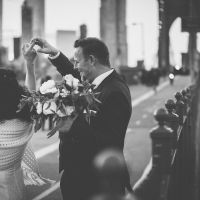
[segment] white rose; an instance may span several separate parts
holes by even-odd
[[[54,98],[55,98],[59,97],[60,93],[60,92],[57,88],[57,92],[54,94]]]
[[[66,115],[69,116],[74,112],[75,108],[74,106],[66,106],[65,109]]]
[[[65,75],[64,79],[65,79],[67,85],[68,85],[73,88],[77,88],[79,83],[79,80],[75,78],[70,74],[66,75]]]
[[[42,112],[42,103],[40,102],[38,102],[36,106],[36,108],[37,114],[41,114]]]
[[[55,113],[60,117],[62,117],[66,116],[64,113],[59,110]]]
[[[66,84],[70,86],[71,87],[72,87],[73,77],[71,74],[68,74],[64,76],[64,77]]]
[[[51,88],[46,90],[47,92],[45,93],[57,93],[58,91],[59,90],[55,87],[53,88]]]
[[[52,88],[56,86],[54,85],[56,85],[54,80],[49,80],[44,83],[46,84],[48,88]]]
[[[44,115],[53,114],[56,112],[57,108],[57,106],[55,102],[51,101],[48,101],[44,103],[43,107],[43,111]]]
[[[79,92],[77,87],[74,91],[74,94],[78,94]]]
[[[55,82],[54,80],[48,80],[48,81],[43,83],[39,89],[41,94],[52,93],[57,93],[58,92],[58,88],[57,90]]]
[[[76,88],[74,89],[78,88],[79,82],[79,80],[75,78],[73,80],[73,88]]]
[[[64,89],[62,89],[61,93],[60,91],[60,96],[64,98],[65,97],[67,97],[70,93],[68,90]]]

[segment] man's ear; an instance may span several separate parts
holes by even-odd
[[[89,59],[92,65],[93,64],[94,65],[95,64],[97,60],[95,56],[91,55],[89,55]]]

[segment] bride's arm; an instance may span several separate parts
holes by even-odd
[[[35,72],[35,68],[34,63],[28,63],[27,61],[26,68],[26,72],[25,85],[28,89],[32,91],[32,90],[36,90],[36,85]]]
[[[23,45],[22,50],[26,65],[26,72],[25,85],[28,89],[32,91],[32,90],[36,90],[36,86],[35,71],[35,59],[37,55],[35,50],[33,48],[34,44],[30,44],[26,43],[28,44]]]

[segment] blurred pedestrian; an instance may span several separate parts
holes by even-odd
[[[174,75],[173,73],[169,73],[168,78],[169,76],[170,85],[173,85],[175,76]]]
[[[160,76],[159,69],[152,68],[150,72],[150,77],[154,92],[157,93],[157,87],[159,83]]]

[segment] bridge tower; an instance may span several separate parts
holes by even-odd
[[[127,41],[126,20],[126,0],[101,0],[100,17],[100,34],[101,38],[107,45],[109,49],[110,55],[111,66],[116,68],[116,69],[120,66],[126,66],[127,64]]]
[[[34,37],[44,37],[45,35],[45,0],[27,0],[28,5],[32,8],[33,25],[32,29],[33,33],[32,33]]]
[[[3,30],[2,32],[3,28],[2,22],[3,12],[3,0],[0,0],[0,46],[2,46],[2,36]]]
[[[22,16],[21,14],[22,18],[22,44],[26,43],[30,41],[33,35],[32,34],[32,8],[28,5],[27,0],[25,0],[23,3],[21,10],[22,8]]]

